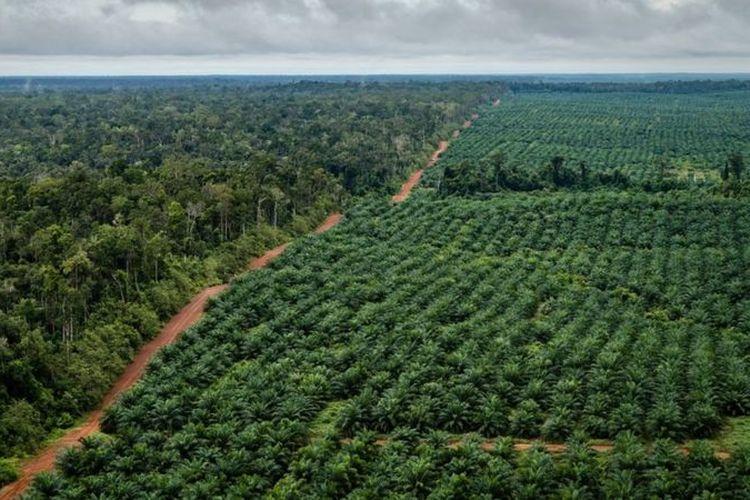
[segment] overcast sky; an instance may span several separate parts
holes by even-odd
[[[750,72],[750,0],[160,0],[0,0],[0,75],[83,74],[414,73],[628,72]]]

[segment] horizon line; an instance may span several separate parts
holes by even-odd
[[[331,73],[282,73],[197,73],[193,74],[183,73],[143,73],[121,74],[79,74],[67,73],[34,75],[30,74],[8,74],[0,75],[0,79],[17,78],[130,78],[153,77],[182,78],[220,77],[232,78],[251,77],[367,77],[394,76],[435,76],[458,77],[503,77],[526,76],[665,76],[673,75],[708,76],[718,75],[725,76],[750,76],[750,71],[664,71],[656,72],[650,71],[638,72],[627,71],[597,72],[586,71],[576,72],[511,72],[507,73],[445,72],[384,72],[362,73],[353,72]]]

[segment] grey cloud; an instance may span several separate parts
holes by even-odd
[[[372,55],[385,57],[459,55],[470,54],[501,58],[676,58],[712,53],[712,57],[748,57],[750,53],[750,15],[745,0],[250,0],[166,0],[157,2],[141,0],[0,0],[0,54],[45,55],[258,55],[291,54]],[[169,12],[169,18],[142,19],[144,10],[152,13]]]

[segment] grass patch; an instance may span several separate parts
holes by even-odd
[[[744,416],[742,417],[736,417],[728,419],[727,423],[722,431],[712,440],[721,450],[732,450],[743,447],[750,447],[750,416]]]
[[[314,443],[327,435],[332,433],[335,429],[336,421],[338,414],[347,401],[339,400],[330,402],[315,418],[310,424],[309,433],[310,443]]]

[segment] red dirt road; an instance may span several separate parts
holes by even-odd
[[[392,197],[392,201],[399,203],[404,201],[410,194],[412,190],[418,183],[423,173],[424,169],[431,167],[436,163],[442,153],[447,150],[449,143],[448,141],[440,141],[438,149],[433,153],[425,167],[414,172],[401,187],[400,191]]]
[[[285,243],[270,250],[258,257],[251,260],[248,266],[249,271],[262,268],[284,252],[289,243]],[[327,231],[339,223],[343,217],[343,213],[332,213],[314,230],[314,234],[318,235]]]
[[[315,229],[314,234],[321,234],[327,231],[338,224],[343,218],[343,213],[332,213]]]
[[[567,445],[563,443],[553,443],[541,441],[528,441],[516,440],[513,445],[514,450],[521,452],[529,451],[536,445],[540,445],[549,453],[554,455],[563,453],[567,451]],[[590,444],[589,448],[598,453],[608,453],[613,451],[614,445],[610,443],[601,443],[597,444]],[[487,440],[479,444],[480,448],[486,451],[492,451],[496,445],[496,441],[492,440]],[[730,458],[730,454],[725,451],[717,450],[714,454],[716,458],[723,460]],[[455,449],[462,445],[462,440],[458,439],[449,442],[448,447]],[[685,446],[678,446],[679,452],[686,455],[690,453],[689,447]]]
[[[273,260],[284,252],[289,243],[285,243],[274,248],[268,251],[262,255],[251,260],[248,266],[248,270],[254,270],[259,269],[264,267]]]
[[[418,184],[425,169],[432,167],[438,160],[441,154],[447,150],[449,143],[448,141],[440,141],[438,149],[432,155],[427,163],[423,168],[416,171],[403,183],[399,192],[392,197],[392,201],[396,203],[400,203],[407,199],[414,187]],[[466,129],[472,126],[474,121],[480,116],[475,112],[470,119],[463,122],[463,128]],[[452,138],[455,139],[461,135],[461,130],[455,130],[452,134]]]
[[[21,466],[19,479],[0,490],[0,500],[15,498],[25,490],[37,474],[53,469],[56,458],[60,451],[66,448],[79,445],[81,439],[99,431],[101,418],[105,409],[112,405],[118,396],[133,386],[143,374],[150,360],[159,349],[176,341],[182,332],[194,324],[201,318],[208,299],[217,295],[229,286],[224,284],[206,288],[200,292],[180,311],[167,323],[156,337],[142,347],[136,356],[104,397],[97,409],[88,414],[83,424],[70,430]],[[250,270],[262,268],[282,253],[289,243],[279,246],[252,260],[249,265]],[[333,213],[315,230],[315,234],[320,234],[330,229],[340,222],[343,216],[341,213]]]
[[[104,410],[112,404],[118,396],[135,384],[142,375],[149,361],[156,352],[164,346],[175,341],[184,330],[200,319],[208,299],[218,294],[225,289],[228,285],[219,285],[204,289],[199,293],[180,311],[168,322],[157,336],[146,344],[142,348],[102,400],[99,407],[88,415],[84,423],[80,426],[72,429],[23,465],[20,472],[21,477],[15,482],[8,485],[0,491],[0,499],[12,498],[24,491],[35,475],[53,468],[56,457],[61,450],[68,447],[78,445],[81,439],[98,431],[100,421]]]

